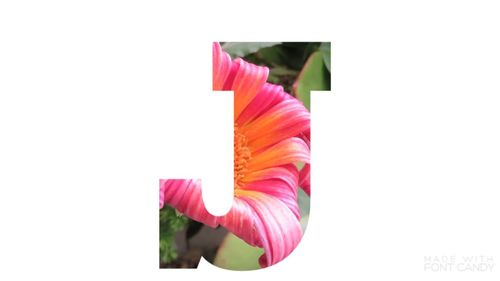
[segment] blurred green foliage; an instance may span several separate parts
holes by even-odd
[[[293,86],[293,91],[298,99],[300,99],[309,110],[310,108],[310,91],[326,90],[330,90],[330,73],[327,68],[324,62],[324,55],[322,51],[315,51],[309,58],[303,68],[299,76]]]
[[[260,267],[258,260],[265,251],[261,248],[251,246],[233,234],[232,233],[228,233],[221,245],[217,253],[214,261],[214,265],[222,268],[234,270],[250,270],[259,269]]]
[[[319,49],[323,56],[324,63],[329,72],[331,72],[331,46],[330,42],[324,42],[320,45]]]
[[[227,42],[222,44],[222,46],[226,52],[230,54],[232,58],[239,57],[243,57],[247,55],[258,51],[259,49],[276,45],[281,44],[281,42]]]
[[[187,218],[183,216],[178,214],[174,209],[168,206],[164,206],[160,211],[160,261],[166,263],[176,259],[177,255],[174,238],[176,232],[181,230],[185,228],[188,222]]]

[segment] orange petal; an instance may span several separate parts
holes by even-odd
[[[257,151],[268,146],[276,143],[286,138],[296,136],[310,129],[310,114],[302,103],[294,99],[287,99],[275,105],[264,113],[262,113],[260,117],[241,128],[241,132],[247,137],[252,152]]]
[[[234,91],[234,120],[237,120],[239,115],[254,98],[266,82],[269,71],[267,67],[261,67],[244,61],[239,58],[233,61],[233,66],[232,71],[236,73],[229,74],[228,80],[230,80],[234,74],[234,79],[229,89]],[[228,87],[227,82],[224,87]]]
[[[248,163],[247,169],[250,171],[255,171],[277,166],[279,166],[291,163],[301,162],[310,163],[310,153],[309,148],[305,142],[302,139],[295,137],[284,140],[252,156],[252,159]]]

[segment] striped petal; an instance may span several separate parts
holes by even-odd
[[[309,163],[310,159],[310,155],[309,148],[303,140],[299,138],[293,137],[284,140],[274,145],[255,155],[248,163],[247,169],[255,171],[287,164],[300,162]]]
[[[236,122],[240,127],[254,120],[273,106],[285,99],[290,98],[289,94],[284,91],[282,86],[272,84],[268,83],[265,83],[261,90],[257,93],[256,97],[252,100],[238,118]]]
[[[204,206],[201,196],[201,182],[197,180],[160,180],[160,199],[163,195],[164,203],[168,204],[192,219],[214,227],[221,225],[251,245],[264,248],[265,254],[258,260],[262,267],[269,266],[282,260],[294,250],[302,236],[297,200],[288,200],[283,194],[293,194],[287,188],[281,187],[282,192],[276,191],[272,194],[266,194],[271,185],[254,186],[254,190],[245,190],[239,189],[235,190],[235,196],[231,210],[224,216],[216,217],[209,214]]]
[[[213,43],[213,71],[212,75],[213,81],[213,90],[222,90],[225,82],[230,73],[232,65],[231,59],[229,55],[223,51],[219,43]]]
[[[160,180],[160,200],[162,189],[163,191],[163,199],[165,203],[175,208],[180,212],[192,219],[215,228],[217,225],[217,218],[209,213],[206,209],[202,199],[201,188],[201,180],[170,179],[168,180]],[[162,206],[161,202],[159,206]]]
[[[255,171],[252,171],[246,174],[244,178],[240,179],[244,183],[248,183],[254,181],[273,179],[278,179],[283,181],[290,186],[297,186],[298,182],[298,172],[296,166],[292,164],[281,166]]]
[[[257,151],[268,146],[276,143],[287,138],[297,136],[303,132],[309,130],[310,126],[310,114],[300,101],[293,99],[288,99],[279,103],[260,115],[261,116],[240,129],[247,137],[249,144],[253,151]]]
[[[263,67],[252,64],[238,58],[233,61],[230,73],[229,73],[224,84],[223,90],[232,90],[234,93],[234,120],[237,120],[239,116],[242,112],[255,97],[264,85],[267,79],[269,71],[268,67]]]
[[[299,185],[310,197],[310,164],[306,164],[301,170],[299,174]],[[310,133],[310,129],[300,135],[300,139],[301,137],[306,143],[309,147],[311,146],[310,139],[311,138]]]
[[[281,200],[293,211],[296,216],[300,219],[299,210],[297,203],[297,195],[299,172],[297,168],[294,164],[285,165],[277,167],[273,167],[262,170],[250,172],[241,179],[242,184],[240,189],[247,190],[253,190],[263,192],[272,195]]]
[[[300,241],[302,236],[302,232],[299,221],[290,209],[280,200],[268,195],[254,191],[244,191],[240,190],[235,193],[237,199],[234,202],[233,207],[228,215],[221,219],[221,225],[222,225],[251,245],[264,248],[265,252],[259,260],[260,265],[263,267],[272,265],[282,260],[292,252]]]
[[[299,207],[297,201],[297,185],[292,187],[285,182],[280,180],[274,179],[268,179],[270,180],[256,181],[252,182],[241,187],[241,190],[249,191],[254,191],[262,193],[270,196],[283,202],[292,212],[299,221],[300,219],[300,214]]]

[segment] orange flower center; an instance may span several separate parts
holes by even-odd
[[[234,125],[234,182],[235,188],[239,187],[241,183],[241,179],[243,179],[247,170],[247,164],[251,157],[251,152],[249,148],[246,136],[240,132],[236,123]]]

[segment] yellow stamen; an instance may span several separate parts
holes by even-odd
[[[243,179],[247,170],[247,164],[251,157],[251,152],[248,146],[248,143],[245,135],[240,132],[236,123],[234,126],[234,182],[235,188],[239,188],[241,179]]]

